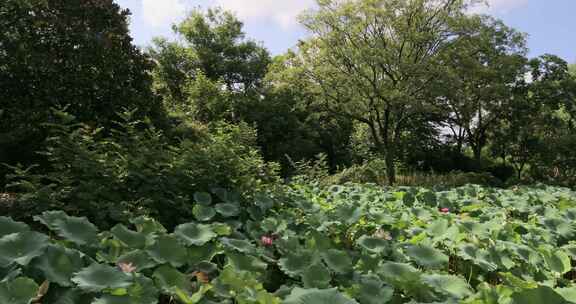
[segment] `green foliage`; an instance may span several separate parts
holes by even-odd
[[[242,101],[246,101],[246,95],[254,96],[254,89],[259,87],[271,58],[267,50],[254,41],[245,38],[242,23],[232,13],[216,9],[208,9],[207,11],[193,10],[186,19],[172,28],[181,39],[177,43],[160,38],[155,40],[155,46],[148,51],[158,64],[153,73],[155,82],[154,86],[168,104],[179,106],[190,106],[195,114],[195,118],[200,120],[235,119],[242,107]]]
[[[14,204],[11,213],[16,218],[55,208],[80,216],[87,216],[101,227],[110,227],[119,221],[125,223],[136,214],[150,214],[171,228],[195,215],[202,220],[237,215],[242,202],[217,200],[207,201],[206,194],[195,195],[195,191],[203,191],[217,186],[236,189],[241,192],[256,189],[275,180],[275,164],[265,164],[251,144],[254,136],[240,126],[222,124],[215,126],[213,131],[203,139],[189,140],[185,139],[172,143],[167,140],[162,132],[147,124],[133,118],[131,112],[121,113],[123,119],[116,130],[109,133],[83,125],[72,124],[73,118],[63,112],[56,112],[64,122],[50,126],[53,132],[47,153],[52,170],[44,174],[16,168],[11,187],[21,193],[20,202]],[[95,227],[59,227],[58,233],[72,241],[81,244],[92,244],[96,233]],[[55,213],[44,219],[53,227],[64,225],[59,214]],[[64,223],[68,225],[80,225],[79,218]],[[15,212],[19,205],[26,206],[20,214]]]
[[[132,220],[134,226],[117,225],[112,230],[94,233],[87,219],[69,216],[61,212],[46,212],[34,218],[49,230],[53,238],[32,230],[25,224],[2,218],[2,224],[13,232],[0,237],[0,299],[20,303],[29,303],[32,298],[43,303],[169,303],[226,303],[230,302],[258,304],[298,303],[303,304],[362,303],[496,303],[574,303],[574,280],[571,264],[576,254],[576,242],[573,221],[576,216],[576,193],[568,189],[547,187],[506,190],[471,185],[444,191],[405,187],[387,188],[353,185],[319,188],[313,185],[299,184],[279,191],[254,195],[258,203],[234,216],[218,218],[219,222],[213,221],[183,223],[170,233],[152,218],[140,217]],[[231,202],[239,199],[229,192],[215,189],[214,196],[199,192],[195,197],[210,207],[216,197]],[[84,234],[97,238],[90,243],[78,242]]]
[[[10,282],[0,282],[0,299],[2,303],[24,304],[28,304],[36,297],[38,286],[33,280],[24,277],[20,277]]]
[[[396,185],[403,186],[437,187],[437,186],[450,187],[459,187],[468,184],[474,184],[490,186],[498,186],[502,185],[502,181],[495,177],[491,173],[485,172],[478,173],[472,172],[462,172],[456,171],[443,173],[409,171],[399,173],[396,178]],[[371,183],[381,185],[390,185],[385,171],[386,167],[385,162],[380,159],[373,159],[362,164],[353,165],[334,174],[326,176],[322,176],[317,180],[320,184],[325,185],[353,183]]]
[[[35,163],[43,163],[44,159],[35,153],[42,148],[47,134],[41,125],[54,120],[50,108],[68,105],[68,111],[77,117],[78,121],[93,125],[110,127],[117,118],[116,113],[124,107],[137,108],[140,117],[147,115],[154,118],[163,118],[163,111],[158,100],[152,93],[150,72],[152,68],[151,62],[133,43],[128,31],[129,13],[111,0],[91,1],[26,0],[7,0],[0,3],[0,76],[0,90],[2,94],[0,113],[0,163],[31,165]],[[0,165],[0,183],[6,170]]]

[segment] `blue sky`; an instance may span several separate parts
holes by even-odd
[[[144,47],[150,44],[151,39],[156,36],[163,36],[172,37],[171,25],[186,17],[186,12],[195,7],[219,6],[234,11],[245,24],[246,36],[261,42],[274,54],[279,54],[296,44],[297,40],[305,36],[305,31],[298,25],[297,16],[302,10],[313,8],[316,0],[115,0],[120,6],[130,9],[132,13],[131,22],[131,31],[136,43]],[[549,53],[558,55],[571,63],[576,62],[576,0],[488,0],[490,7],[477,7],[478,11],[489,13],[504,20],[508,25],[528,34],[528,45],[530,49],[530,56],[537,56],[545,53]]]

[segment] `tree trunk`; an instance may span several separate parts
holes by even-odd
[[[396,174],[394,164],[395,155],[393,149],[390,144],[390,141],[387,137],[387,130],[383,130],[383,132],[378,132],[375,125],[373,124],[368,124],[375,144],[379,154],[384,156],[386,167],[386,172],[388,181],[390,185],[394,185],[396,181]]]
[[[388,150],[385,156],[386,170],[388,182],[391,186],[395,185],[396,181],[396,174],[394,161],[395,157],[394,156],[393,149],[389,148],[386,150]]]
[[[474,158],[478,165],[482,164],[481,163],[481,156],[482,148],[483,147],[474,145],[472,148],[474,156]]]

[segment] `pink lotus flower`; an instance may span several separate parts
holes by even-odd
[[[262,236],[260,240],[262,244],[262,245],[267,246],[272,246],[274,241],[273,237],[267,236]]]
[[[131,263],[119,263],[118,266],[124,273],[131,273],[135,271],[136,271],[136,267]]]
[[[445,214],[450,213],[450,209],[448,208],[442,208],[441,207],[440,212],[445,213]]]

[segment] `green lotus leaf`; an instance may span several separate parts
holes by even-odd
[[[563,246],[562,249],[566,251],[566,252],[572,259],[576,259],[576,245],[574,244],[568,244],[570,245]]]
[[[395,283],[402,283],[418,281],[420,278],[420,274],[418,270],[408,264],[391,262],[387,262],[381,266],[378,270],[378,274],[388,282]]]
[[[211,220],[216,214],[214,207],[198,204],[193,207],[193,214],[195,218],[199,221],[204,222]]]
[[[61,211],[47,211],[42,213],[42,215],[36,216],[34,216],[34,220],[40,222],[52,230],[57,230],[59,226],[59,222],[66,220],[68,216],[65,212]]]
[[[510,273],[499,273],[499,275],[506,284],[515,288],[520,289],[528,289],[537,288],[538,284],[535,282],[527,281],[520,278]]]
[[[133,285],[125,291],[127,293],[124,295],[105,295],[100,298],[95,300],[92,304],[157,304],[159,295],[158,296],[158,291],[154,285],[153,281],[145,277],[139,276]]]
[[[215,293],[224,298],[229,298],[233,296],[233,292],[237,291],[242,292],[251,286],[258,285],[259,283],[255,277],[257,274],[247,272],[237,271],[232,265],[228,265],[223,268],[218,277],[214,282],[215,289]]]
[[[576,287],[568,287],[564,288],[556,288],[555,291],[560,295],[567,301],[572,303],[576,303]]]
[[[268,265],[256,257],[244,254],[234,253],[236,252],[227,251],[227,256],[231,265],[236,269],[240,271],[257,272],[261,272],[265,271]]]
[[[203,261],[194,265],[194,270],[196,271],[200,271],[207,274],[212,274],[217,272],[218,270],[218,265],[215,264],[210,262]]]
[[[46,235],[35,232],[27,231],[29,232],[16,233],[7,235],[0,239],[0,255],[5,262],[4,265],[0,265],[0,267],[4,267],[13,262],[23,266],[27,266],[32,259],[43,254],[49,243],[49,239]]]
[[[25,232],[30,230],[29,226],[24,223],[20,222],[13,221],[11,218],[1,216],[0,219],[0,238],[1,238],[7,235],[15,233]]]
[[[71,279],[75,273],[81,270],[84,266],[81,253],[77,251],[58,246],[49,245],[44,254],[34,259],[31,264],[32,267],[41,271],[45,279],[58,284],[64,287],[68,287],[72,286]]]
[[[431,191],[424,191],[426,192],[419,193],[417,196],[418,201],[430,207],[437,207],[438,205],[436,193],[435,193]]]
[[[97,236],[98,232],[98,229],[84,217],[81,218],[77,217],[69,217],[66,221],[62,222],[58,230],[60,236],[73,242],[80,245],[92,245],[100,243]]]
[[[143,249],[146,244],[146,238],[145,234],[138,232],[130,230],[122,224],[119,224],[114,227],[111,230],[112,235],[123,243],[127,245],[128,247],[133,248]]]
[[[52,304],[92,304],[94,300],[94,295],[86,294],[81,290],[77,288],[68,288],[60,287],[57,285],[51,285],[48,294],[43,297],[41,303]]]
[[[13,280],[6,282],[0,283],[0,303],[7,304],[29,304],[37,295],[39,287],[32,279],[27,278],[23,277],[20,277]]]
[[[366,272],[374,272],[379,266],[382,259],[380,256],[372,254],[361,254],[362,255],[358,256],[359,259],[357,265],[359,271]]]
[[[231,234],[232,233],[232,229],[229,225],[222,223],[211,223],[211,229],[219,236],[227,236]]]
[[[444,235],[447,231],[449,227],[449,221],[445,219],[437,219],[437,220],[433,222],[428,226],[427,231],[431,236],[436,237],[440,237]]]
[[[317,250],[322,251],[328,250],[334,248],[334,245],[331,239],[327,236],[317,231],[312,231],[310,235],[312,238],[310,245]]]
[[[217,235],[212,229],[210,225],[206,225],[193,223],[188,223],[177,226],[175,230],[174,235],[184,242],[185,244],[190,245],[201,246],[207,243],[217,236]]]
[[[406,192],[403,197],[402,200],[403,204],[406,206],[411,207],[413,206],[415,201],[416,201],[416,196],[411,192]]]
[[[431,274],[431,275],[422,275],[422,281],[436,290],[451,297],[459,299],[469,296],[472,294],[471,288],[465,280],[459,277],[448,275]]]
[[[226,238],[222,238],[220,241],[222,244],[228,248],[244,253],[254,253],[257,251],[250,241],[244,240]]]
[[[17,264],[12,264],[8,262],[5,264],[10,264],[9,266],[5,267],[0,267],[0,283],[8,281],[13,280],[22,274],[22,272],[20,268]]]
[[[209,193],[203,192],[195,192],[194,195],[194,199],[196,203],[203,205],[208,206],[212,204],[212,197]]]
[[[307,268],[302,275],[302,280],[306,288],[328,288],[330,284],[331,278],[330,273],[326,267],[319,263],[315,263]]]
[[[105,289],[109,289],[126,288],[132,286],[131,277],[117,268],[106,265],[94,263],[90,266],[85,268],[76,274],[72,279],[73,282],[77,284],[79,288],[87,292],[99,292]]]
[[[136,271],[140,271],[152,268],[158,265],[149,255],[146,251],[140,250],[134,250],[124,254],[118,258],[117,263],[131,264],[136,267]]]
[[[142,216],[141,216],[129,220],[131,221],[129,222],[136,226],[137,231],[145,235],[149,235],[155,233],[164,233],[166,232],[166,228],[161,225],[160,223],[153,219],[148,217]]]
[[[54,231],[60,236],[79,245],[93,245],[99,243],[98,236],[98,229],[84,217],[71,217],[62,212],[56,211],[51,211],[49,212],[45,212],[40,216],[36,216],[35,219],[41,222]]]
[[[490,258],[490,253],[484,249],[480,249],[474,245],[468,244],[460,246],[460,251],[458,252],[459,256],[466,260],[470,260],[483,269],[490,272],[494,271],[498,269],[498,265]]]
[[[271,209],[274,205],[274,201],[270,196],[269,194],[260,192],[255,194],[254,199],[257,206],[263,211],[265,211]]]
[[[461,223],[461,227],[463,227],[467,232],[478,235],[485,235],[488,231],[487,227],[486,226],[476,222],[470,221],[466,221]]]
[[[358,241],[358,245],[359,245],[363,248],[372,253],[383,253],[389,249],[390,247],[390,241],[389,241],[383,239],[365,236],[362,236]]]
[[[360,278],[360,286],[357,298],[362,304],[379,304],[386,303],[391,300],[394,292],[393,288],[385,285],[377,276],[371,275]]]
[[[363,304],[379,304],[386,303],[391,300],[394,293],[394,288],[385,285],[378,277],[373,275],[363,277],[360,281],[360,288],[358,292],[358,300]]]
[[[239,192],[234,190],[224,190],[224,192],[220,191],[216,193],[223,202],[227,203],[240,204],[241,198],[241,196]]]
[[[297,277],[301,274],[306,270],[308,266],[314,264],[316,260],[316,256],[312,252],[307,250],[305,250],[295,253],[291,253],[289,252],[284,255],[284,257],[279,260],[279,265],[282,271],[288,275],[293,277]]]
[[[406,250],[406,254],[413,259],[420,265],[426,267],[431,267],[440,266],[448,263],[449,257],[438,250],[432,247],[424,245],[409,245]]]
[[[157,284],[164,293],[173,294],[174,289],[172,288],[176,287],[182,290],[188,290],[190,286],[190,280],[182,273],[176,269],[168,265],[163,265],[155,270],[152,276]]]
[[[334,249],[330,249],[322,254],[322,257],[330,269],[337,273],[343,274],[349,272],[352,268],[352,261],[346,252],[340,250]]]
[[[512,295],[512,299],[514,300],[514,303],[529,304],[567,304],[567,302],[561,295],[556,292],[551,288],[546,286],[537,287],[539,288],[523,290]]]
[[[121,296],[107,295],[105,295],[101,297],[92,302],[91,304],[137,304],[141,303],[131,297],[127,295]],[[155,304],[157,304],[157,299],[156,302],[150,302]]]
[[[321,289],[310,289],[294,288],[291,293],[282,303],[285,304],[359,304],[356,301],[348,298],[339,292],[336,288],[320,290]]]
[[[192,265],[205,261],[211,261],[214,256],[221,252],[221,250],[215,243],[209,243],[202,246],[190,246],[188,250],[188,254],[189,264]]]
[[[336,214],[337,214],[339,219],[343,219],[346,223],[350,225],[356,223],[362,217],[364,212],[363,211],[361,207],[354,205],[343,205],[338,207]]]
[[[168,235],[163,235],[157,237],[152,245],[148,247],[146,251],[153,259],[159,263],[169,263],[175,267],[179,267],[186,264],[188,258],[187,253],[187,249],[182,245],[178,241],[175,237]]]
[[[575,231],[573,226],[570,222],[560,218],[551,217],[553,218],[545,218],[543,219],[543,223],[546,228],[548,228],[548,230],[553,231],[559,235],[566,238],[569,238],[573,236]]]
[[[224,203],[220,204],[217,204],[215,207],[216,211],[220,214],[225,217],[232,217],[237,216],[239,215],[241,211],[239,205],[234,203]]]
[[[571,270],[571,261],[569,256],[563,251],[556,250],[552,252],[543,252],[543,255],[546,262],[551,271],[559,273],[564,274]]]

